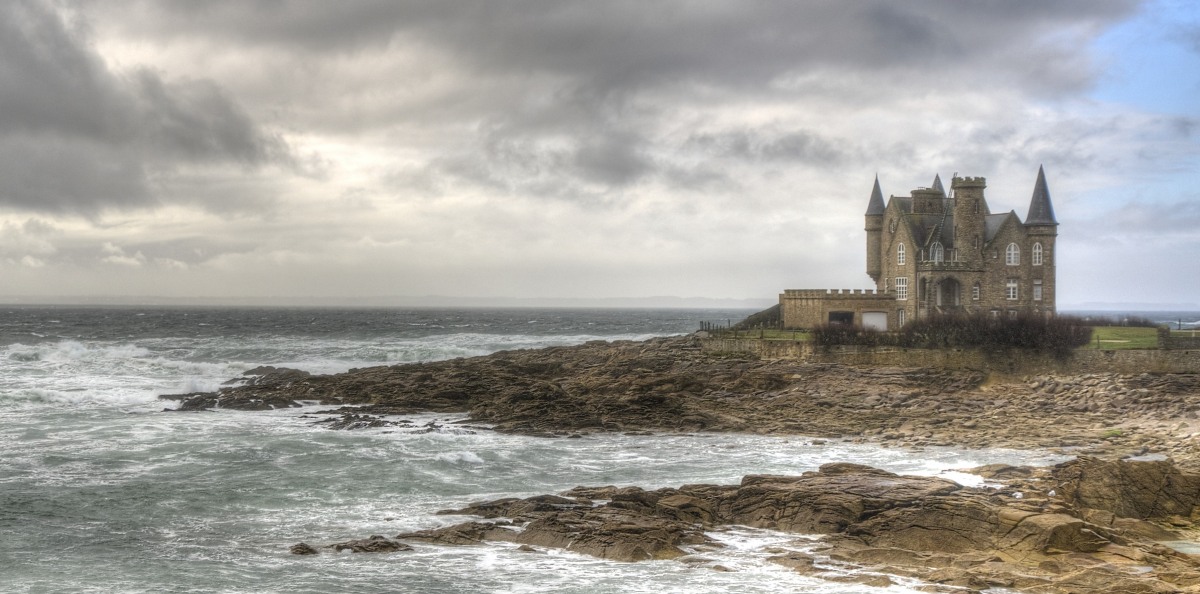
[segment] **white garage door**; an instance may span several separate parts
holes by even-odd
[[[862,326],[867,329],[872,329],[882,331],[887,331],[887,312],[864,312],[862,315]]]

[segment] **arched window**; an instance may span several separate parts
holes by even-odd
[[[901,242],[897,247],[897,265],[905,265],[906,263],[905,245]]]
[[[1039,242],[1034,244],[1032,248],[1031,261],[1032,265],[1039,266],[1043,264],[1043,251],[1042,244]]]
[[[942,244],[939,242],[934,242],[931,247],[930,252],[930,259],[935,263],[942,263],[944,260],[944,252]]]
[[[1015,266],[1020,264],[1020,247],[1015,243],[1010,243],[1006,249],[1006,265]]]

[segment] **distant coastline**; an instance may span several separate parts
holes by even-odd
[[[145,306],[197,306],[310,307],[431,307],[454,308],[462,307],[523,308],[633,308],[694,309],[711,308],[734,309],[762,309],[778,303],[775,298],[722,298],[665,296],[586,298],[560,297],[537,298],[527,297],[471,297],[430,295],[420,296],[308,297],[267,296],[261,297],[191,297],[110,295],[0,295],[0,305]],[[1086,302],[1058,306],[1059,314],[1084,316],[1141,315],[1153,318],[1169,312],[1186,314],[1200,312],[1200,303],[1100,302]]]

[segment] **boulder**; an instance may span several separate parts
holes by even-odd
[[[386,552],[409,551],[413,549],[410,545],[378,535],[373,535],[366,539],[354,540],[333,544],[334,550],[340,552],[345,550],[349,550],[356,553],[371,552]]]
[[[317,549],[303,542],[290,546],[290,553],[297,555],[314,555],[320,553]]]
[[[1057,496],[1076,507],[1110,512],[1120,518],[1149,519],[1166,519],[1172,516],[1190,517],[1200,500],[1200,475],[1184,473],[1169,461],[1106,461],[1091,457],[1080,457],[1053,467]]]

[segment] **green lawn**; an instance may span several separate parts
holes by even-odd
[[[1156,328],[1131,327],[1093,327],[1093,334],[1091,342],[1086,348],[1108,350],[1131,349],[1153,349],[1158,347]]]

